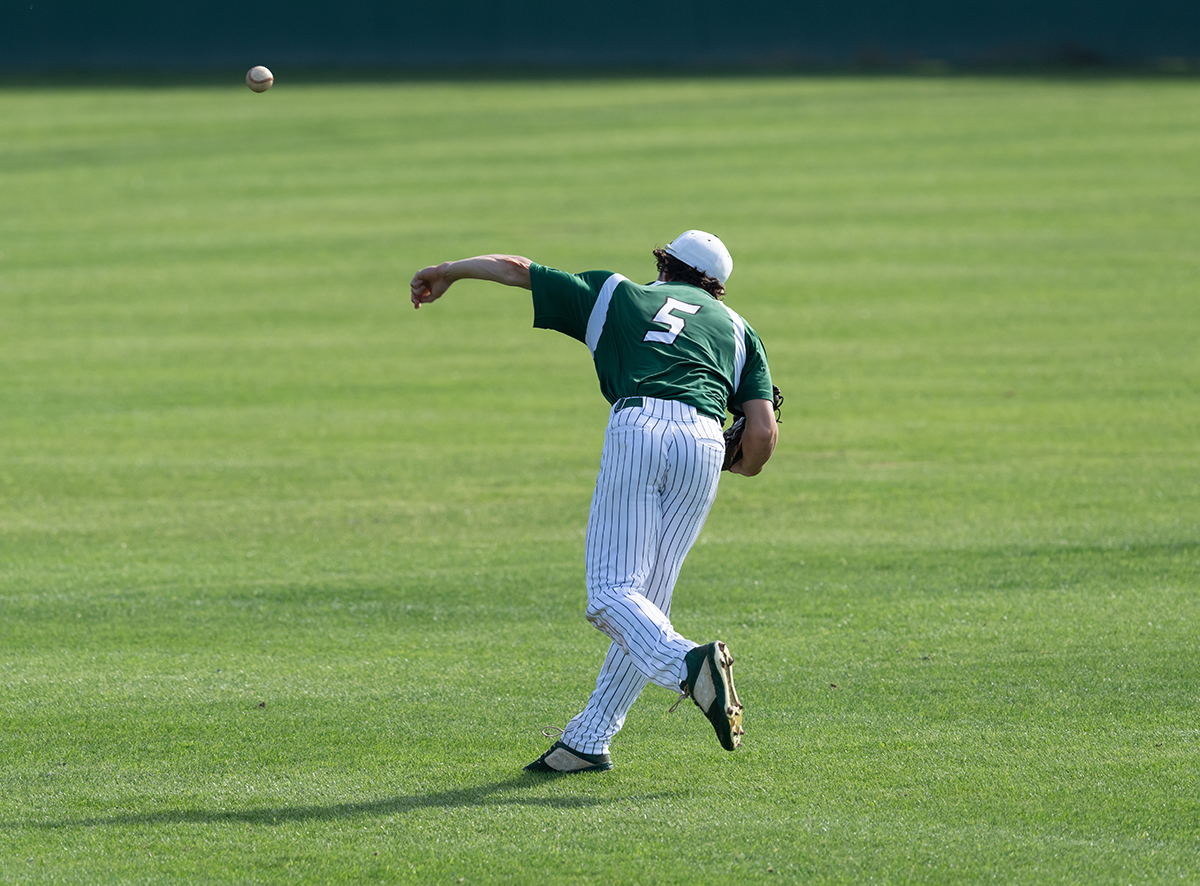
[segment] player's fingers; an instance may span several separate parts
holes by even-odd
[[[426,268],[414,275],[410,283],[411,300],[415,308],[419,308],[421,303],[432,300],[430,297],[432,295],[430,284],[424,275],[430,269]]]
[[[433,283],[436,279],[436,268],[431,266],[422,269],[413,277],[410,283],[411,296],[415,307],[419,307],[420,303],[428,303],[436,298],[433,292]]]

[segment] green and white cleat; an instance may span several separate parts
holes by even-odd
[[[684,698],[690,697],[710,721],[723,748],[730,752],[741,746],[743,734],[743,708],[733,684],[731,669],[734,660],[725,643],[718,641],[696,647],[685,655],[687,678],[680,683],[681,696],[670,710],[674,711]]]
[[[614,764],[608,754],[593,755],[574,750],[558,740],[550,749],[533,762],[525,766],[524,770],[528,772],[556,774],[569,774],[612,770]]]

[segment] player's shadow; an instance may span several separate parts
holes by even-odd
[[[355,803],[254,808],[238,810],[174,810],[144,813],[129,813],[52,821],[0,822],[0,829],[31,828],[48,830],[75,827],[175,824],[216,824],[234,822],[265,825],[302,821],[318,821],[352,817],[402,814],[425,808],[455,808],[511,805],[565,809],[575,809],[603,805],[612,801],[606,798],[590,796],[539,796],[530,792],[558,778],[553,776],[524,775],[493,784]],[[655,793],[641,798],[649,800],[667,796]],[[576,780],[590,776],[564,776]]]

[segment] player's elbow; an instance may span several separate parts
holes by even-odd
[[[532,263],[530,259],[523,256],[511,255],[497,256],[501,263],[502,269],[500,282],[510,286],[528,289],[532,289],[530,268]]]

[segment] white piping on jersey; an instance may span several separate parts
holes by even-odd
[[[618,284],[629,279],[622,275],[614,273],[604,283],[599,293],[589,316],[586,332],[585,342],[593,357],[604,327],[607,313],[612,296]]]
[[[746,357],[745,332],[745,324],[743,319],[734,311],[722,302],[718,302],[727,310],[734,325],[735,337],[735,352],[734,393],[740,388]]]

